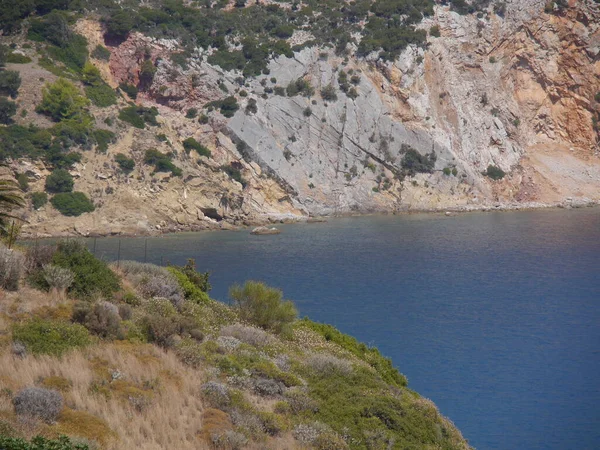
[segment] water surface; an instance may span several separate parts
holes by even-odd
[[[600,209],[483,213],[445,217],[437,215],[415,215],[334,219],[326,223],[279,226],[284,232],[276,236],[252,236],[247,231],[188,233],[149,239],[121,239],[120,259],[136,259],[150,262],[184,264],[187,257],[195,258],[200,271],[211,271],[212,296],[225,301],[231,284],[254,278],[283,289],[285,296],[295,301],[302,315],[331,324],[378,348],[409,378],[409,386],[430,399],[456,424],[473,446],[482,449],[600,449]],[[98,254],[112,260],[117,257],[118,238],[89,240]]]

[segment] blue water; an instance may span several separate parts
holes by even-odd
[[[566,211],[478,213],[455,216],[419,215],[335,219],[325,223],[280,226],[284,233],[277,236],[254,236],[244,232],[213,232],[181,234],[149,239],[145,250],[145,239],[121,239],[121,257],[155,262],[183,264],[188,257],[195,257],[200,270],[211,271],[212,296],[226,301],[228,286],[254,278],[283,289],[285,296],[295,301],[302,315],[331,324],[382,350],[409,379],[409,386],[435,402],[442,413],[450,418],[477,449],[600,449],[600,209]],[[116,238],[97,239],[96,252],[110,259],[116,258]]]

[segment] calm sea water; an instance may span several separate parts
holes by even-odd
[[[226,301],[229,285],[255,278],[282,289],[286,297],[295,301],[302,315],[331,324],[382,350],[408,378],[411,387],[437,404],[443,414],[453,420],[473,446],[480,449],[600,449],[600,209],[564,211],[478,213],[455,216],[421,215],[333,219],[326,223],[281,226],[283,233],[277,236],[251,236],[248,231],[191,233],[148,239],[146,252],[144,239],[121,239],[121,258],[143,260],[146,254],[149,262],[183,264],[188,256],[196,259],[199,270],[212,272],[213,297]],[[95,251],[109,259],[116,258],[117,238],[97,239]]]

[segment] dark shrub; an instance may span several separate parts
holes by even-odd
[[[107,61],[110,59],[111,54],[109,50],[103,46],[101,45],[97,45],[95,49],[93,50],[91,55],[92,57],[100,60]]]
[[[114,38],[121,39],[125,39],[134,26],[135,26],[134,15],[127,11],[122,10],[116,12],[110,16],[106,23],[106,27],[107,35]]]
[[[171,172],[175,176],[182,176],[182,170],[178,167],[173,164],[169,155],[164,154],[159,151],[155,149],[150,149],[146,151],[145,156],[144,162],[150,165],[154,165],[154,172]]]
[[[131,172],[134,168],[135,164],[134,160],[121,153],[119,153],[115,155],[115,161],[123,172],[127,173]]]
[[[112,131],[103,129],[96,129],[93,133],[94,138],[97,144],[97,151],[105,154],[108,149],[109,144],[115,142],[115,135]]]
[[[337,95],[334,86],[330,84],[326,86],[321,90],[321,96],[323,100],[328,101],[336,101],[337,99]]]
[[[52,423],[56,420],[62,409],[63,405],[63,398],[59,391],[36,387],[30,387],[22,390],[14,397],[13,402],[15,413],[19,416],[36,417],[48,423]]]
[[[147,108],[139,106],[130,106],[119,111],[119,119],[129,123],[137,128],[144,129],[146,124],[153,126],[159,125],[156,119],[158,111],[155,107]]]
[[[53,257],[52,264],[71,269],[75,275],[74,281],[69,290],[73,294],[79,298],[89,297],[95,293],[100,293],[106,298],[110,298],[114,293],[120,289],[120,283],[118,278],[105,262],[95,257],[82,243],[75,241],[63,241],[58,244],[57,251]]]
[[[503,178],[506,174],[503,170],[498,167],[493,165],[489,165],[487,169],[484,173],[484,175],[494,180],[499,180]]]
[[[100,302],[93,305],[87,302],[80,302],[75,307],[73,313],[73,320],[83,325],[92,333],[106,339],[124,339],[124,333],[121,327],[121,320],[119,314],[119,310],[117,306],[107,302]]]
[[[403,144],[402,149],[405,153],[401,161],[401,167],[408,175],[413,176],[417,173],[432,173],[436,159],[435,153],[431,153],[426,155],[422,155],[410,146]]]
[[[291,301],[284,301],[282,291],[277,289],[271,288],[260,282],[252,281],[247,281],[243,286],[235,285],[230,290],[230,297],[235,301],[236,305],[239,310],[241,318],[262,328],[278,333],[283,332],[290,323],[296,318],[297,312],[295,307]]]
[[[221,170],[222,170],[227,174],[234,180],[242,184],[242,187],[246,187],[247,181],[242,177],[241,170],[241,164],[233,162],[230,164],[221,166]]]
[[[37,319],[32,321],[21,324],[15,325],[13,329],[13,340],[21,342],[26,346],[28,351],[34,354],[46,354],[59,356],[72,349],[86,346],[91,342],[88,331],[82,325],[55,321]]]
[[[88,444],[74,443],[66,436],[62,436],[55,440],[53,439],[48,439],[41,436],[36,436],[29,442],[20,438],[13,438],[0,435],[0,448],[4,450],[89,450]]]
[[[56,169],[47,177],[45,183],[45,187],[48,192],[55,193],[62,193],[71,192],[73,188],[74,182],[73,178],[67,170],[63,169]]]
[[[31,200],[33,208],[37,210],[38,209],[47,204],[48,200],[48,195],[44,192],[33,192],[31,195]]]
[[[196,141],[194,138],[191,137],[186,139],[182,143],[185,150],[189,154],[191,150],[196,150],[199,155],[209,157],[211,156],[211,151],[203,145]]]
[[[119,84],[119,88],[125,92],[131,99],[135,100],[137,97],[138,91],[137,87],[131,84],[123,83]]]
[[[0,97],[0,124],[8,124],[12,123],[12,117],[16,114],[17,108],[15,103],[11,101],[4,97]]]
[[[16,98],[18,94],[18,90],[21,84],[21,80],[19,72],[10,70],[5,70],[0,72],[0,93],[11,97]]]
[[[95,208],[92,202],[84,192],[68,192],[66,193],[60,193],[55,195],[51,200],[52,205],[62,214],[66,216],[78,216],[84,213],[95,211]]]
[[[102,107],[108,107],[113,105],[117,103],[117,96],[115,90],[106,84],[102,83],[102,84],[91,86],[87,86],[85,89],[86,96],[88,97],[95,106]]]

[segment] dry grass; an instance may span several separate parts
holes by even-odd
[[[149,450],[169,448],[184,449],[210,448],[200,437],[203,424],[204,409],[200,396],[200,386],[203,381],[201,373],[181,364],[174,354],[163,351],[150,345],[137,345],[125,343],[99,345],[92,349],[71,352],[63,357],[59,365],[56,358],[46,356],[15,358],[6,348],[0,356],[0,384],[14,392],[24,387],[58,382],[68,388],[64,392],[66,406],[56,425],[45,427],[41,424],[27,425],[14,423],[15,428],[28,437],[41,432],[46,434],[67,433],[98,441],[105,449],[122,449],[141,448]],[[10,395],[0,395],[0,417],[14,417]],[[141,393],[148,396],[150,407],[141,409],[130,398]],[[108,395],[92,394],[90,388],[98,384],[106,386]]]

